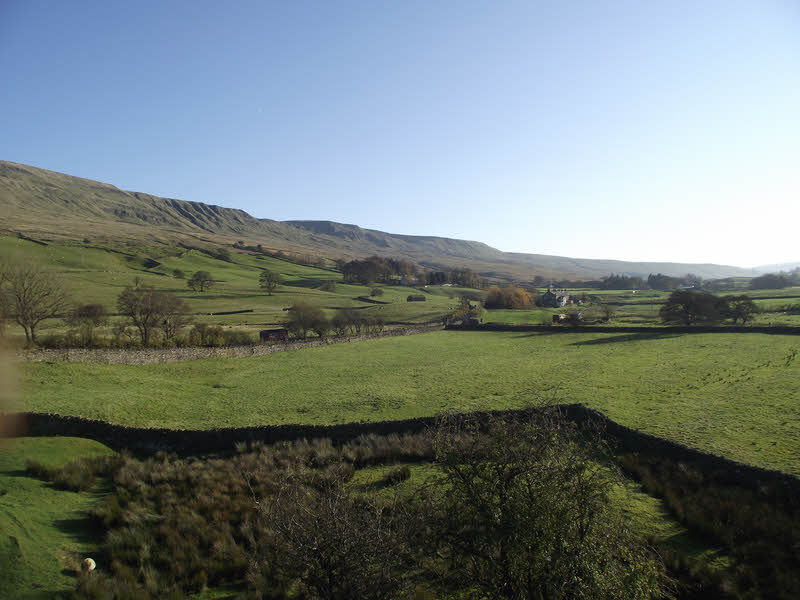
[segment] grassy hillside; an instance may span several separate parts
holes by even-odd
[[[263,327],[282,323],[288,314],[283,310],[300,300],[322,307],[332,316],[337,308],[358,308],[366,316],[380,317],[389,323],[417,323],[438,320],[455,307],[457,292],[450,288],[442,288],[442,293],[426,294],[426,302],[408,303],[405,298],[415,290],[407,287],[381,286],[383,293],[378,304],[358,299],[369,295],[370,287],[342,283],[340,272],[302,265],[285,260],[231,249],[231,262],[216,259],[199,250],[131,242],[103,244],[79,241],[42,244],[14,237],[0,236],[0,259],[15,258],[40,264],[62,279],[75,304],[102,303],[111,314],[116,313],[116,298],[124,288],[138,278],[142,284],[172,292],[187,301],[198,322],[241,328],[254,332]],[[188,277],[197,270],[207,270],[215,280],[214,287],[204,292],[197,292],[187,288],[186,279],[178,279],[172,274],[178,268]],[[271,297],[258,287],[258,277],[266,269],[282,274],[283,282]],[[64,331],[62,319],[50,319],[41,326],[39,335]],[[322,283],[335,281],[335,291],[320,290]],[[13,326],[10,333],[19,340],[23,334]],[[221,315],[216,313],[250,310],[243,314]]]
[[[469,268],[490,278],[530,281],[537,275],[547,278],[595,279],[612,272],[639,275],[657,272],[678,276],[690,272],[709,278],[749,275],[750,271],[735,267],[670,263],[633,263],[502,252],[479,242],[429,236],[398,235],[325,221],[277,221],[255,218],[241,210],[126,191],[109,184],[88,180],[16,163],[0,161],[0,232],[24,234],[58,240],[80,240],[86,237],[104,244],[122,240],[173,245],[177,241],[223,245],[239,240],[269,248],[311,253],[329,258],[363,257],[374,254],[406,258],[432,268]]]
[[[536,397],[589,404],[625,425],[741,461],[800,474],[800,397],[798,393],[800,340],[796,336],[747,333],[676,334],[506,333],[446,331],[399,338],[384,339],[246,359],[215,359],[153,366],[116,366],[69,363],[31,363],[22,365],[24,377],[21,390],[26,409],[92,417],[130,425],[196,428],[291,423],[336,423],[409,418],[442,412],[523,407]]]

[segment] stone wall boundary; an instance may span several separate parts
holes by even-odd
[[[279,352],[292,351],[335,344],[425,333],[443,329],[442,324],[412,326],[387,330],[381,332],[351,336],[333,337],[283,343],[257,344],[242,346],[153,348],[132,349],[116,348],[88,349],[84,348],[48,349],[37,349],[17,352],[17,359],[29,362],[81,362],[85,363],[142,365],[180,362],[210,358],[239,358],[270,355]]]
[[[326,438],[337,444],[354,440],[363,435],[379,435],[419,433],[436,426],[439,418],[434,416],[392,421],[361,422],[333,425],[282,425],[204,430],[182,430],[132,427],[79,417],[44,413],[16,413],[5,416],[8,431],[14,436],[63,436],[91,438],[117,450],[125,449],[139,454],[151,454],[162,451],[184,455],[225,454],[234,452],[237,444],[259,442],[268,444],[305,439]],[[791,474],[741,463],[635,430],[615,422],[603,414],[582,404],[553,406],[568,420],[598,430],[615,451],[625,453],[638,453],[689,465],[702,473],[707,480],[725,485],[740,487],[761,493],[769,487],[780,497],[798,499],[800,495],[800,478]],[[455,416],[470,416],[485,422],[488,418],[535,419],[537,408],[469,413]]]
[[[517,325],[498,323],[486,323],[472,326],[448,325],[445,329],[456,331],[520,332],[573,333],[618,333],[659,335],[691,333],[756,333],[780,335],[800,335],[800,327],[786,326],[654,326],[647,327],[632,326],[581,325],[577,326],[561,325]]]

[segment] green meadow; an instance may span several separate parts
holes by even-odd
[[[338,308],[358,308],[364,315],[379,317],[390,323],[419,323],[439,320],[456,306],[461,288],[433,287],[425,294],[426,302],[407,302],[407,296],[418,291],[408,287],[381,285],[383,294],[377,298],[380,304],[359,299],[371,295],[369,286],[343,284],[341,273],[325,268],[302,265],[287,260],[230,249],[231,262],[220,260],[194,249],[126,244],[97,246],[89,242],[68,242],[45,245],[22,239],[0,235],[0,257],[20,257],[40,264],[60,277],[69,292],[74,304],[100,303],[112,314],[116,312],[116,300],[122,290],[137,279],[143,284],[174,293],[188,302],[198,322],[256,331],[263,327],[282,323],[286,316],[285,309],[300,300],[324,308],[330,317]],[[208,271],[215,281],[214,286],[202,293],[187,288],[186,280],[173,277],[175,269],[183,271],[187,280],[194,271]],[[271,297],[258,287],[258,277],[264,269],[279,273],[284,280]],[[47,319],[38,330],[39,336],[63,332],[65,328],[62,319]],[[17,341],[24,340],[21,329],[14,326],[9,331]],[[319,289],[325,282],[334,282],[334,291]],[[217,314],[230,311],[252,311],[233,315]]]
[[[323,424],[410,418],[444,412],[523,407],[542,398],[556,402],[580,402],[600,410],[620,423],[709,452],[764,467],[800,474],[800,336],[750,333],[669,334],[656,331],[635,334],[443,331],[411,336],[366,341],[244,359],[210,359],[160,365],[135,366],[68,363],[22,363],[21,393],[26,410],[74,415],[145,427],[203,428],[292,423]]]
[[[85,512],[102,496],[102,489],[81,493],[57,490],[50,484],[28,476],[24,471],[26,460],[36,460],[52,466],[59,466],[75,458],[114,453],[103,445],[91,440],[64,437],[60,438],[22,438],[0,441],[0,574],[0,598],[29,599],[54,598],[54,593],[74,586],[74,577],[69,573],[78,567],[80,560],[95,549],[98,538]]]

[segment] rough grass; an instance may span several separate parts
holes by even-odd
[[[78,566],[77,559],[88,554],[100,540],[95,538],[84,513],[100,497],[98,492],[77,493],[57,490],[54,486],[27,475],[24,471],[26,460],[32,460],[50,466],[60,466],[75,458],[114,454],[110,449],[92,440],[65,437],[61,438],[19,438],[11,440],[0,440],[0,598],[53,598],[55,592],[74,588],[74,579],[67,573]]]
[[[23,365],[22,397],[27,410],[85,416],[134,426],[200,428],[290,423],[322,424],[399,419],[456,411],[523,407],[541,396],[561,402],[581,402],[600,410],[617,422],[718,455],[800,475],[800,358],[800,336],[747,333],[670,334],[514,333],[443,331],[413,336],[367,341],[245,359],[213,359],[163,365],[128,366],[69,363],[31,363]]]
[[[712,572],[722,572],[731,565],[731,559],[720,550],[689,531],[672,516],[663,501],[647,494],[638,483],[625,479],[621,484],[612,490],[612,499],[615,506],[636,533],[654,545],[683,555],[694,564],[705,564]],[[397,494],[402,498],[410,496],[422,486],[431,485],[439,474],[437,467],[432,462],[402,464],[379,465],[363,468],[356,471],[350,484],[353,492],[367,494],[376,493],[378,498],[390,500]],[[392,474],[400,468],[408,469],[409,476],[401,481],[392,480]]]

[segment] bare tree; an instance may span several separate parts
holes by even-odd
[[[284,570],[299,578],[313,593],[313,597],[328,600],[359,598],[379,600],[407,596],[412,580],[408,573],[413,572],[413,558],[404,541],[406,537],[403,531],[406,523],[396,499],[387,506],[373,498],[359,498],[348,493],[347,482],[353,471],[341,464],[329,467],[321,476],[311,477],[306,481],[292,473],[276,495],[260,504],[260,513],[263,523],[272,531],[281,550],[278,560]]]
[[[157,291],[149,286],[132,286],[128,285],[118,297],[117,305],[120,313],[129,318],[131,323],[139,332],[142,345],[150,345],[153,331],[160,327],[164,333],[164,338],[169,341],[184,327],[191,321],[192,317],[188,315],[189,307],[186,302],[167,292]]]
[[[69,302],[67,293],[58,278],[53,273],[46,271],[37,265],[29,263],[16,263],[5,266],[0,281],[2,293],[2,312],[13,316],[18,324],[24,329],[28,346],[36,343],[36,328],[43,320],[55,317],[67,308]]]
[[[193,321],[193,317],[190,313],[190,305],[184,300],[166,292],[159,292],[161,306],[162,310],[163,320],[160,325],[165,340],[170,341],[185,327]]]

